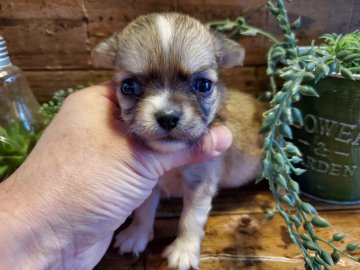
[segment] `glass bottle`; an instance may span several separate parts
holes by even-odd
[[[8,54],[4,39],[0,35],[0,181],[7,176],[19,166],[31,150],[36,141],[38,132],[42,129],[42,118],[38,113],[39,105],[29,87],[25,77],[21,69],[11,63]]]

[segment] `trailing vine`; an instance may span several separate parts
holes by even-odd
[[[268,50],[267,63],[267,74],[270,80],[270,91],[265,92],[264,97],[270,100],[270,109],[265,112],[263,124],[260,131],[266,134],[263,146],[263,165],[258,180],[267,179],[276,204],[275,208],[267,213],[266,220],[270,219],[278,212],[287,225],[291,241],[301,249],[305,262],[305,268],[315,270],[326,269],[339,262],[341,255],[360,263],[360,258],[355,258],[350,253],[359,247],[355,244],[349,243],[344,250],[335,245],[346,237],[343,233],[335,233],[331,239],[323,239],[315,234],[314,228],[326,228],[330,226],[329,222],[320,216],[312,205],[303,201],[299,195],[300,190],[297,182],[293,180],[292,174],[299,175],[306,171],[298,166],[302,159],[302,155],[299,149],[292,141],[292,125],[303,125],[302,112],[292,104],[300,100],[302,95],[318,97],[314,84],[322,78],[332,73],[336,72],[349,79],[354,79],[352,73],[360,66],[355,62],[360,60],[359,54],[360,38],[354,43],[354,39],[346,36],[351,44],[351,48],[346,48],[341,35],[323,35],[325,45],[318,47],[312,46],[305,51],[298,48],[295,32],[301,25],[301,17],[290,23],[283,0],[268,1],[268,9],[278,22],[284,38],[279,40],[271,34],[247,24],[241,16],[234,21],[228,20],[207,23],[209,28],[214,28],[218,31],[225,32],[232,36],[239,34],[252,36],[261,35],[273,43]],[[282,84],[280,88],[276,82],[282,79]],[[332,254],[328,253],[325,249],[332,249]],[[352,35],[359,36],[359,32],[355,31]]]

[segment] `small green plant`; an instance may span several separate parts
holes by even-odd
[[[48,102],[43,104],[40,108],[39,112],[44,118],[44,124],[47,126],[56,115],[60,109],[66,97],[70,95],[70,94],[81,89],[86,88],[82,85],[78,85],[78,86],[74,88],[70,88],[63,90],[56,91],[53,96],[52,100]]]
[[[349,69],[353,73],[360,73],[360,31],[357,30],[353,32],[345,35],[338,34],[332,33],[334,34],[326,34],[320,37],[324,43],[320,47],[321,50],[325,50],[328,54],[333,55],[337,55],[337,58],[341,59],[342,62],[339,64],[342,66]]]
[[[270,101],[270,108],[264,115],[264,121],[260,132],[267,134],[263,146],[263,168],[257,180],[267,179],[276,204],[275,208],[268,212],[266,219],[270,219],[278,212],[286,222],[292,242],[299,247],[304,257],[306,269],[327,269],[340,261],[340,254],[360,263],[360,258],[353,257],[350,253],[359,247],[355,244],[349,243],[345,249],[341,249],[335,244],[344,239],[345,235],[341,233],[336,233],[328,240],[315,235],[314,228],[326,228],[330,226],[329,222],[320,216],[312,205],[302,201],[299,195],[299,184],[291,178],[293,174],[298,175],[302,174],[305,170],[297,166],[302,160],[302,155],[299,149],[292,141],[292,126],[296,124],[301,126],[303,123],[301,111],[292,105],[299,100],[302,95],[318,97],[317,92],[313,85],[322,78],[334,72],[339,73],[349,79],[354,79],[352,72],[359,71],[359,50],[360,46],[359,31],[344,36],[333,34],[323,36],[324,44],[318,47],[312,46],[304,51],[298,48],[295,32],[301,25],[301,17],[292,22],[289,21],[283,0],[276,1],[268,1],[269,12],[277,19],[284,38],[280,40],[271,34],[249,25],[241,17],[233,21],[228,20],[222,21],[210,22],[207,27],[228,33],[232,36],[238,34],[254,36],[261,35],[273,42],[268,51],[267,74],[270,79],[270,90],[265,92],[264,97]],[[277,84],[279,80],[283,81],[281,87]],[[326,250],[332,250],[331,256]]]
[[[34,147],[37,141],[40,136],[41,132],[36,133],[32,131],[29,131],[19,122],[14,121],[5,128],[0,126],[0,181],[4,180],[8,176],[19,167]],[[73,92],[84,88],[84,86],[80,85],[75,88],[71,88],[64,90],[60,90],[54,93],[53,100],[43,104],[40,108],[39,112],[44,118],[44,124],[48,125],[58,112],[65,98]]]
[[[21,123],[17,122],[13,122],[6,128],[0,126],[0,181],[4,179],[14,171],[18,168],[28,155],[37,141],[39,135],[34,132],[27,130]]]

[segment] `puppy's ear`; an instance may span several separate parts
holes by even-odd
[[[216,37],[215,35],[215,41],[218,59],[218,63],[220,67],[228,68],[236,66],[241,66],[244,64],[245,54],[245,50],[240,44],[221,35],[217,35]]]
[[[101,42],[92,50],[91,55],[92,61],[94,65],[94,66],[98,67],[107,68],[114,68],[119,48],[118,42],[118,38],[117,34],[113,34],[112,36],[106,39]]]

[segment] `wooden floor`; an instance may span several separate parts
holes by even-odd
[[[209,270],[237,269],[262,270],[285,270],[304,269],[304,264],[299,251],[290,241],[287,230],[281,218],[277,216],[269,223],[263,224],[265,210],[274,206],[271,194],[264,185],[256,188],[251,187],[240,189],[222,191],[214,201],[213,208],[206,227],[206,234],[202,243],[201,262],[200,269]],[[179,214],[181,210],[181,200],[163,200],[158,212],[155,228],[155,238],[149,245],[146,251],[138,258],[130,255],[120,256],[114,248],[110,247],[105,256],[95,269],[100,270],[143,270],[158,270],[167,269],[166,262],[161,256],[161,252],[175,237]],[[329,239],[334,232],[343,232],[356,243],[360,243],[360,205],[345,206],[331,205],[313,201],[306,198],[304,199],[314,204],[322,216],[326,218],[333,226],[328,229],[322,229],[319,234]],[[342,269],[351,270],[360,269],[360,264],[344,258],[334,269]],[[360,252],[356,251],[354,255],[360,258]]]

